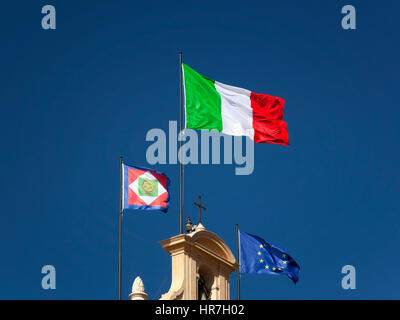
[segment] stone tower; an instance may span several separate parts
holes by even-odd
[[[172,263],[172,279],[171,286],[168,292],[162,295],[161,300],[198,300],[202,299],[213,300],[228,300],[230,297],[229,280],[230,274],[238,268],[238,264],[230,249],[222,239],[214,233],[205,229],[203,225],[200,223],[187,234],[181,234],[160,242],[163,248],[171,255]]]

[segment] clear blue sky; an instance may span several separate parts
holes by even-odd
[[[193,2],[163,1],[40,1],[6,2],[2,5],[0,67],[1,116],[0,120],[1,166],[0,298],[47,299],[117,299],[119,157],[122,153],[128,164],[146,166],[146,132],[152,128],[168,129],[168,120],[178,120],[178,51],[183,50],[185,62],[203,74],[221,82],[286,99],[285,114],[291,143],[289,147],[267,144],[255,144],[255,172],[248,176],[234,176],[234,165],[190,165],[186,167],[185,214],[197,219],[197,210],[192,204],[201,192],[207,210],[204,216],[204,226],[220,235],[235,250],[235,222],[244,231],[258,235],[289,252],[301,266],[300,282],[295,286],[287,277],[245,275],[242,279],[242,299],[399,299],[400,278],[398,274],[400,233],[399,172],[399,116],[398,83],[400,47],[398,37],[400,4],[396,1],[210,1]],[[131,211],[124,216],[124,295],[127,299],[134,276],[141,275],[150,299],[157,299],[170,288],[170,258],[158,242],[178,232],[178,169],[176,165],[154,166],[171,178],[171,205],[168,213]],[[346,4],[355,5],[357,12],[357,31],[344,31],[341,27],[341,7]],[[41,29],[41,7],[52,3],[57,9],[57,30],[47,31]],[[57,272],[57,290],[44,291],[41,287],[41,267],[47,264],[55,265]],[[341,288],[341,267],[348,264],[355,265],[357,272],[357,290],[346,291]],[[231,295],[236,296],[235,277],[233,273]]]

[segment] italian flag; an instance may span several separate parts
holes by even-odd
[[[287,129],[287,123],[283,121],[283,109],[285,101],[281,98],[272,96],[265,94],[257,94],[245,89],[224,84],[205,77],[186,65],[182,63],[184,82],[185,110],[186,128],[195,129],[206,129],[210,130],[215,129],[227,135],[240,136],[247,136],[257,143],[272,143],[286,145],[290,144]]]

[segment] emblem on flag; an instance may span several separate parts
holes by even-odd
[[[170,181],[166,175],[160,172],[141,167],[129,166],[123,164],[122,171],[123,180],[122,184],[123,196],[122,194],[123,209],[157,210],[167,212],[169,205],[169,187]]]

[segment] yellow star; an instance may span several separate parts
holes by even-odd
[[[274,267],[271,269],[274,271],[277,269]]]
[[[265,261],[262,259],[260,259],[260,263],[263,263]]]
[[[265,269],[269,269],[269,266],[267,265],[266,264]]]
[[[281,268],[279,268],[277,269],[281,271]]]
[[[284,264],[288,263],[286,262],[288,261],[283,261]]]
[[[263,246],[264,245],[260,244],[260,248],[263,248]]]
[[[258,252],[258,255],[261,255],[261,252]]]

